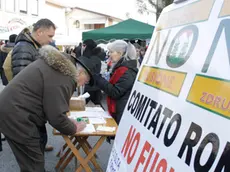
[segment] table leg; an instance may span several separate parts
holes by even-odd
[[[63,148],[61,148],[63,152],[67,146],[66,142],[62,147]],[[57,154],[56,156],[59,157],[61,154],[61,149]],[[70,139],[71,140],[75,137],[73,136],[71,136]]]
[[[80,167],[85,169],[85,171],[90,172],[92,171],[87,163],[89,161],[85,161],[81,156],[79,152],[76,148],[74,144],[73,144],[68,136],[63,135],[63,137],[66,142],[68,146],[72,151],[72,152],[76,157],[79,161],[81,166],[80,165],[79,169]]]
[[[62,167],[61,168],[61,169],[65,169],[66,167],[70,162],[74,156],[74,155],[75,154],[71,153],[64,163]],[[79,150],[81,147],[81,146],[79,143],[76,148]]]
[[[72,149],[68,148],[64,155],[61,157],[60,158],[55,168],[57,169],[60,168],[61,164],[63,164],[63,162],[65,162],[64,164],[66,164],[65,159],[66,159],[66,158],[69,154],[71,151],[71,150]],[[73,142],[74,146],[75,144],[76,146],[77,140],[76,138]],[[72,138],[69,139],[74,140]],[[67,144],[66,145],[67,147]]]
[[[89,149],[93,149],[92,148],[88,141],[86,143]],[[96,157],[94,158],[98,158],[97,154],[93,155]]]
[[[77,138],[78,142],[81,143],[82,147],[82,148],[86,154],[87,155],[89,154],[92,149],[91,145],[88,143],[87,139],[81,138]],[[102,172],[103,171],[99,164],[97,162],[95,156],[97,154],[94,154],[90,160],[95,167],[96,169],[97,170]]]
[[[92,148],[88,141],[87,142],[88,136],[84,137],[81,137],[85,139],[83,140],[86,140],[86,142],[84,142],[89,149],[93,149]],[[97,154],[95,154],[95,157],[98,158]]]
[[[80,161],[80,163],[88,164],[89,160],[94,156],[97,151],[103,143],[106,138],[106,136],[101,136],[101,137],[97,142],[93,148],[84,160]],[[81,172],[83,168],[82,167],[81,165],[76,171],[77,172]]]

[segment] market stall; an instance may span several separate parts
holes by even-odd
[[[151,25],[132,19],[128,19],[115,25],[110,26],[105,28],[94,30],[82,33],[82,39],[84,40],[88,39],[92,39],[98,42],[106,42],[117,39],[136,40],[143,40],[150,39],[152,35],[153,31],[155,27]]]

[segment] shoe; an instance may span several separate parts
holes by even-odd
[[[49,145],[46,145],[45,150],[45,152],[48,152],[53,150],[53,146]]]

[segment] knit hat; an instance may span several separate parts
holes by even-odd
[[[15,43],[15,42],[17,35],[15,34],[13,34],[9,36],[9,42],[11,43]]]

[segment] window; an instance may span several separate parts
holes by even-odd
[[[105,28],[105,24],[94,24],[94,29],[96,29]]]
[[[88,30],[89,29],[94,29],[94,25],[92,24],[84,24],[84,29]]]
[[[15,12],[15,0],[6,0],[5,3],[5,5],[6,11],[11,12]]]
[[[39,8],[38,0],[30,0],[31,2],[31,14],[37,16],[38,16],[38,12]]]
[[[19,9],[21,13],[23,13],[27,14],[28,4],[27,5],[27,0],[19,0]]]

